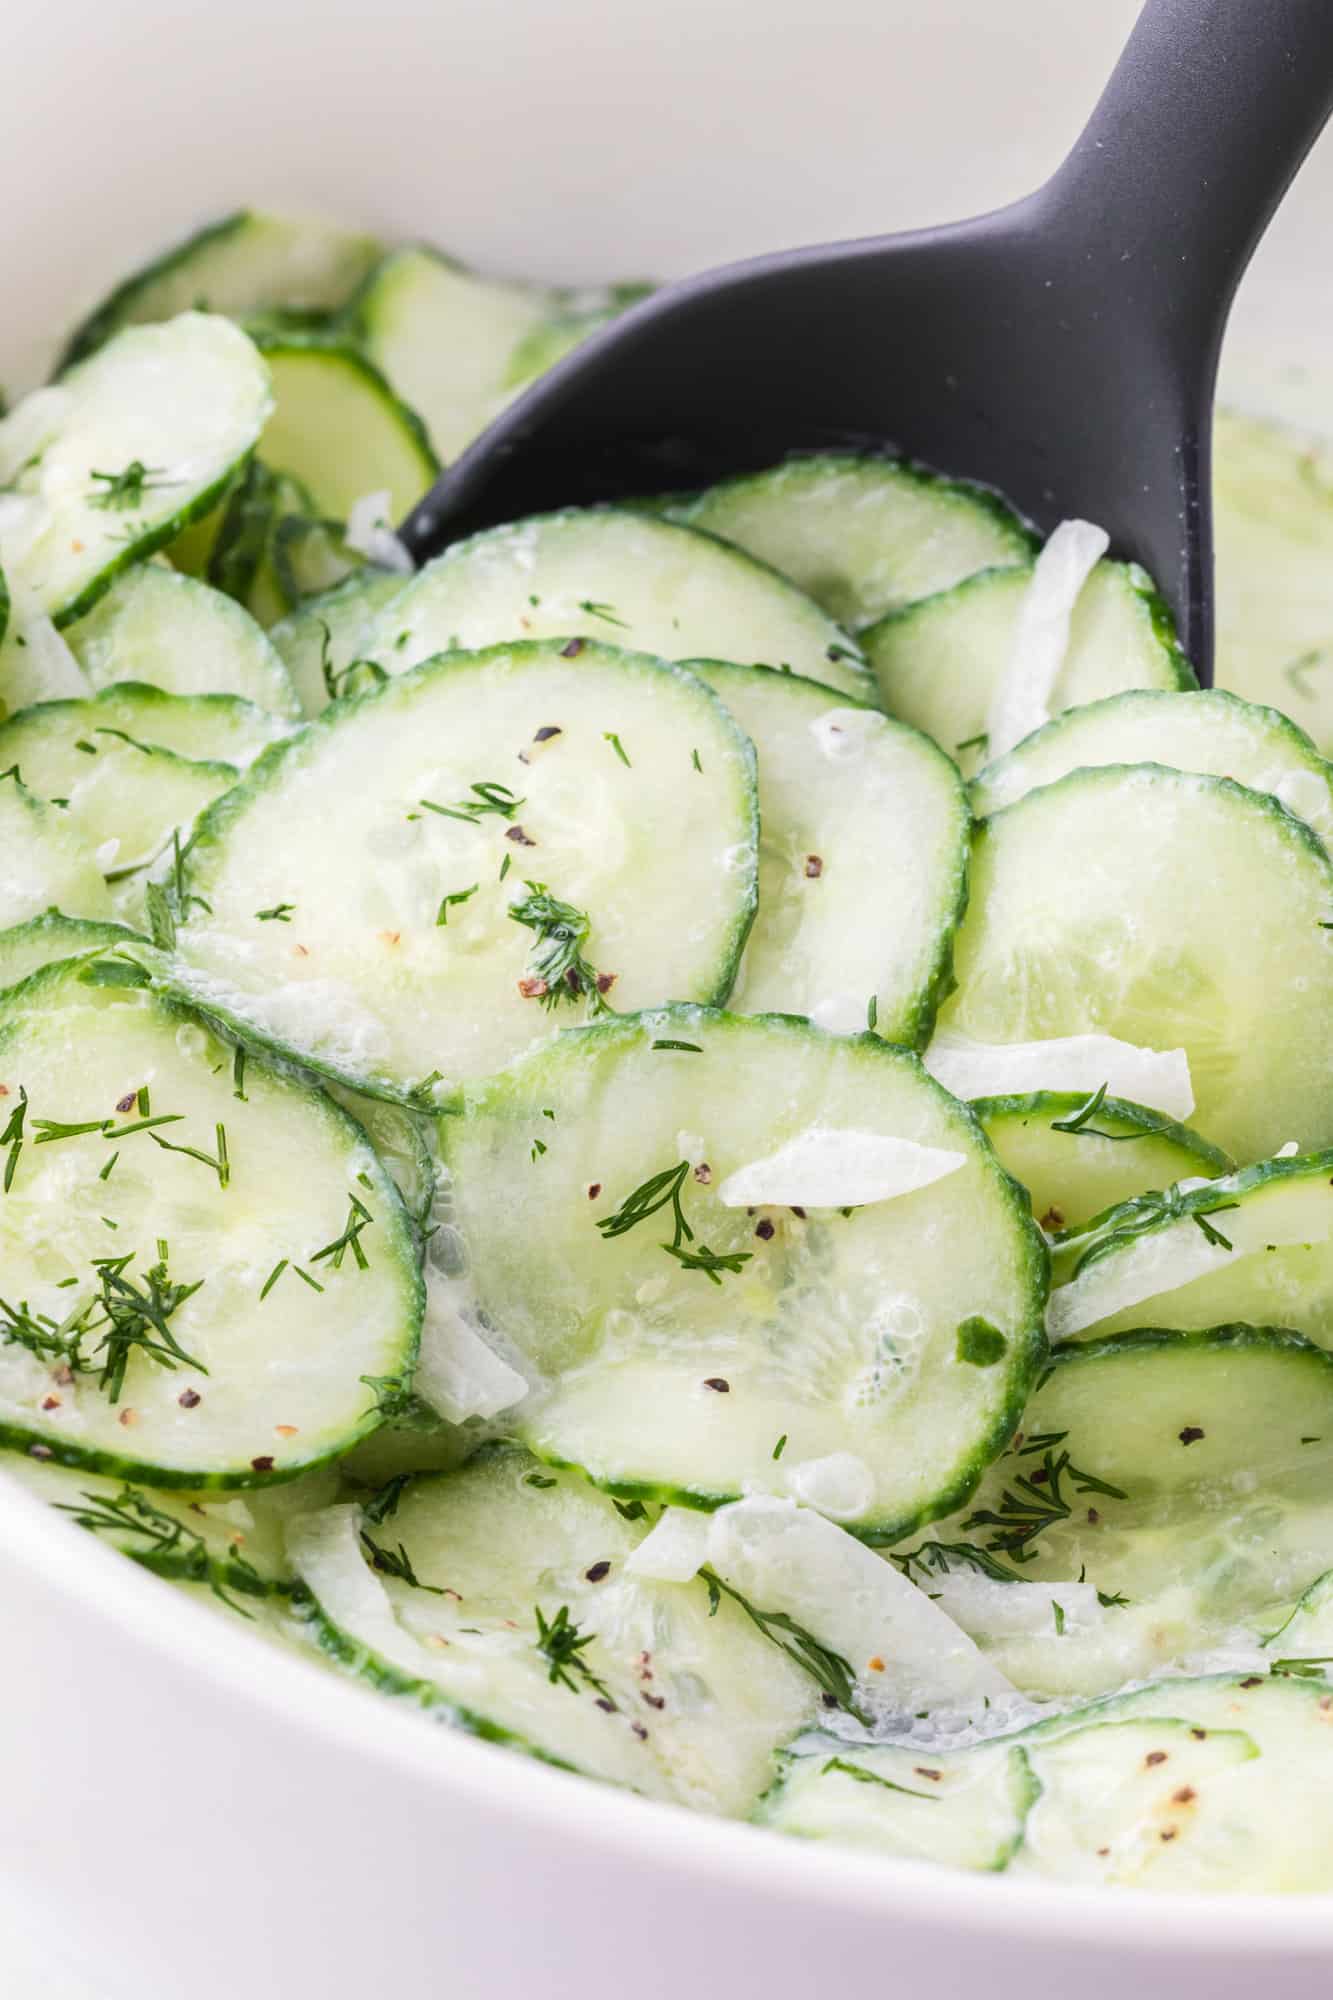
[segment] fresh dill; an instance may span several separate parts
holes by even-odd
[[[258,910],[254,913],[257,920],[261,922],[273,922],[290,923],[292,913],[297,906],[288,902],[281,902],[269,908]]]
[[[608,602],[587,599],[578,601],[578,608],[587,615],[622,629],[629,629],[629,622],[621,619],[616,613],[613,605]]]
[[[1058,1132],[1098,1137],[1114,1143],[1134,1142],[1167,1130],[1170,1121],[1162,1119],[1125,1133],[1113,1133],[1093,1125],[1091,1121],[1103,1107],[1108,1094],[1108,1085],[1104,1080],[1079,1109],[1067,1118],[1051,1121],[1050,1130]]]
[[[233,1065],[233,1098],[244,1103],[249,1101],[245,1089],[246,1051],[244,1045],[238,1044],[234,1052]]]
[[[693,769],[698,773],[702,773],[703,769],[697,748],[691,750],[691,760]]]
[[[492,780],[472,784],[470,788],[472,796],[448,806],[423,798],[418,801],[421,807],[433,813],[475,825],[488,813],[511,821],[518,809],[525,803],[525,799],[514,794],[510,788]]]
[[[604,993],[610,982],[582,954],[592,926],[588,915],[551,894],[545,883],[526,880],[527,896],[509,905],[508,917],[535,934],[528,961],[532,997],[538,997],[546,1010],[587,997],[595,1015],[611,1010]]]
[[[590,1688],[604,1700],[611,1699],[605,1683],[596,1675],[583,1656],[583,1650],[591,1644],[596,1635],[592,1632],[582,1633],[569,1616],[568,1605],[562,1605],[551,1620],[546,1619],[540,1607],[534,1607],[537,1630],[536,1649],[548,1663],[548,1681],[577,1693]]]
[[[642,1501],[637,1499],[625,1501],[613,1497],[613,1504],[622,1518],[629,1522],[634,1522],[647,1518],[647,1511]]]
[[[18,1162],[24,1143],[24,1128],[28,1104],[26,1089],[20,1085],[18,1099],[0,1135],[0,1149],[6,1150],[2,1184],[4,1193],[8,1194],[13,1184]]]
[[[1032,1474],[1020,1473],[1002,1492],[996,1508],[982,1508],[971,1514],[962,1524],[964,1532],[981,1527],[995,1530],[987,1546],[1019,1564],[1033,1560],[1038,1552],[1034,1545],[1044,1532],[1071,1519],[1074,1498],[1091,1494],[1124,1501],[1130,1497],[1125,1491],[1075,1466],[1068,1450],[1062,1448],[1068,1432],[1039,1434],[1026,1440],[1017,1455],[1026,1459],[1042,1453],[1041,1467]],[[1074,1493],[1065,1491],[1066,1477]]]
[[[154,1143],[162,1149],[184,1155],[197,1161],[216,1173],[220,1188],[225,1190],[230,1184],[230,1163],[225,1126],[220,1121],[215,1127],[216,1158],[199,1149],[165,1140],[155,1130],[149,1134]]]
[[[820,1776],[835,1772],[842,1774],[859,1783],[874,1785],[925,1802],[940,1803],[940,1794],[920,1792],[892,1781],[860,1765],[834,1755],[821,1766]]]
[[[395,1551],[376,1543],[366,1531],[361,1529],[360,1539],[370,1558],[372,1566],[378,1571],[426,1593],[445,1596],[445,1588],[424,1583],[417,1575],[405,1548],[400,1541]]]
[[[752,1252],[716,1253],[705,1244],[695,1244],[694,1231],[684,1215],[680,1194],[691,1171],[689,1160],[683,1160],[655,1175],[634,1189],[611,1215],[597,1219],[597,1226],[605,1240],[618,1237],[669,1206],[672,1214],[673,1235],[670,1243],[662,1242],[661,1249],[687,1270],[703,1273],[714,1285],[721,1285],[723,1274],[738,1274]]]
[[[448,923],[448,913],[451,908],[464,904],[477,893],[480,884],[473,884],[467,889],[446,894],[442,897],[435,919],[435,927],[445,927]]]
[[[226,1564],[211,1556],[203,1536],[150,1501],[145,1493],[126,1483],[114,1498],[83,1491],[79,1503],[53,1503],[58,1511],[67,1512],[84,1530],[137,1540],[142,1546],[125,1551],[148,1566],[194,1582],[207,1583],[215,1597],[244,1618],[253,1616],[228,1595],[228,1587],[259,1596],[266,1594],[266,1585],[254,1566],[240,1555],[238,1543],[230,1544]]]
[[[376,1412],[381,1419],[388,1420],[403,1418],[411,1413],[414,1399],[409,1385],[401,1375],[382,1376],[362,1375],[357,1379],[371,1391],[375,1399]]]
[[[119,1400],[131,1354],[137,1350],[169,1369],[183,1363],[207,1375],[207,1367],[179,1344],[168,1323],[173,1313],[203,1287],[204,1279],[181,1285],[169,1279],[166,1242],[158,1241],[158,1261],[146,1271],[142,1287],[126,1274],[134,1256],[93,1260],[100,1273],[100,1306],[106,1318],[99,1347],[105,1354],[99,1386],[113,1404]],[[101,1331],[102,1323],[90,1330]]]
[[[141,505],[148,492],[179,483],[163,478],[161,468],[153,468],[134,458],[120,472],[105,472],[90,468],[89,477],[99,483],[87,496],[89,506],[103,510],[123,510]]]
[[[360,1240],[362,1233],[374,1220],[370,1211],[354,1193],[349,1198],[349,1209],[347,1221],[341,1234],[309,1257],[311,1265],[328,1259],[334,1271],[340,1270],[349,1249],[359,1270],[364,1271],[369,1267],[369,1261]]]
[[[663,1038],[658,1038],[652,1042],[651,1047],[653,1051],[671,1051],[703,1053],[701,1045],[682,1040]]]
[[[320,620],[321,638],[321,673],[328,700],[332,703],[381,685],[389,679],[386,671],[376,660],[365,658],[354,659],[341,669],[334,668],[332,653],[332,636],[327,622]]]
[[[409,1472],[396,1475],[388,1480],[362,1507],[362,1517],[373,1525],[381,1525],[396,1514],[403,1492],[416,1475]]]
[[[611,745],[620,761],[627,767],[632,768],[631,760],[624,748],[619,735],[615,732],[603,732],[603,740]]]
[[[259,1294],[259,1299],[261,1303],[267,1298],[289,1265],[289,1260],[285,1258],[279,1260],[264,1282]]]
[[[909,1581],[918,1581],[912,1573],[915,1568],[920,1574],[919,1580],[924,1583],[936,1576],[950,1574],[955,1568],[972,1570],[994,1581],[1008,1583],[1022,1580],[1017,1571],[999,1560],[978,1544],[965,1542],[947,1543],[936,1540],[926,1540],[910,1551],[890,1552],[891,1559]]]
[[[955,750],[959,752],[974,748],[983,749],[988,746],[988,732],[983,731],[966,739],[961,740],[955,743]]]
[[[815,1681],[827,1699],[867,1727],[872,1719],[857,1702],[855,1674],[845,1657],[828,1647],[783,1612],[762,1612],[738,1591],[724,1581],[709,1567],[698,1571],[709,1591],[710,1615],[716,1615],[722,1594],[734,1601],[764,1635]]]
[[[1199,1211],[1193,1211],[1190,1216],[1210,1245],[1230,1251],[1234,1248],[1231,1240],[1208,1220],[1206,1215]],[[1223,1212],[1240,1207],[1238,1202],[1228,1202],[1220,1205],[1209,1213]]]

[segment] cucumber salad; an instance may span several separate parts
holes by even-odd
[[[780,1832],[958,1868],[1169,1890],[1333,1890],[1333,767],[1333,504],[1317,446],[1234,415],[1219,430],[1220,686],[1201,691],[1150,578],[1077,520],[1042,540],[992,491],[886,456],[803,456],[710,489],[517,521],[462,541],[416,572],[393,526],[501,405],[646,287],[584,292],[483,278],[436,251],[244,210],[125,279],[0,422],[0,1519],[24,1532],[16,1485],[201,1603],[423,1718],[489,1739],[572,1772]]]

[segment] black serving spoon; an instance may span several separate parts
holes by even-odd
[[[976,219],[930,230],[796,250],[725,266],[658,291],[587,342],[504,411],[442,477],[404,524],[403,537],[419,561],[469,532],[543,509],[703,485],[725,474],[774,464],[796,449],[889,449],[997,486],[1045,530],[1074,515],[1106,527],[1115,553],[1141,561],[1159,583],[1202,680],[1212,679],[1210,420],[1219,346],[1234,289],[1257,242],[1333,105],[1333,0],[1149,0],[1081,137],[1052,179],[1025,200]]]

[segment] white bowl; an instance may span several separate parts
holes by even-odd
[[[1216,1999],[1309,1995],[1333,1963],[1327,1902],[1159,1898],[1063,1890],[882,1862],[653,1806],[437,1729],[258,1642],[161,1586],[16,1490],[6,1488],[0,1532],[0,1920],[20,1925],[41,1974],[17,1975],[12,1943],[2,1989],[21,2000],[63,1968],[88,2000],[422,2000],[428,1995],[650,2000],[705,1996],[806,2000],[813,1990],[1018,1996],[1076,1990],[1082,2000],[1178,2000],[1183,1983]],[[1062,0],[685,0],[457,0],[200,5],[198,0],[6,0],[0,154],[0,380],[15,387],[39,373],[53,334],[127,265],[208,215],[245,200],[325,211],[392,232],[431,236],[468,258],[556,280],[671,273],[749,249],[933,220],[997,204],[1041,178],[1074,134],[1136,10],[1131,0],[1074,8]],[[1328,326],[1328,259],[1314,255],[1333,177],[1327,148],[1308,168],[1243,298],[1232,370],[1250,398],[1294,416],[1319,408],[1305,370]]]

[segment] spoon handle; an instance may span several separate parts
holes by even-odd
[[[1196,357],[1218,346],[1235,286],[1282,197],[1333,108],[1333,9],[1327,0],[1148,0],[1080,139],[1047,188],[1047,227],[1066,225],[1071,244],[1118,270],[1124,309],[1156,323],[1165,338]]]

